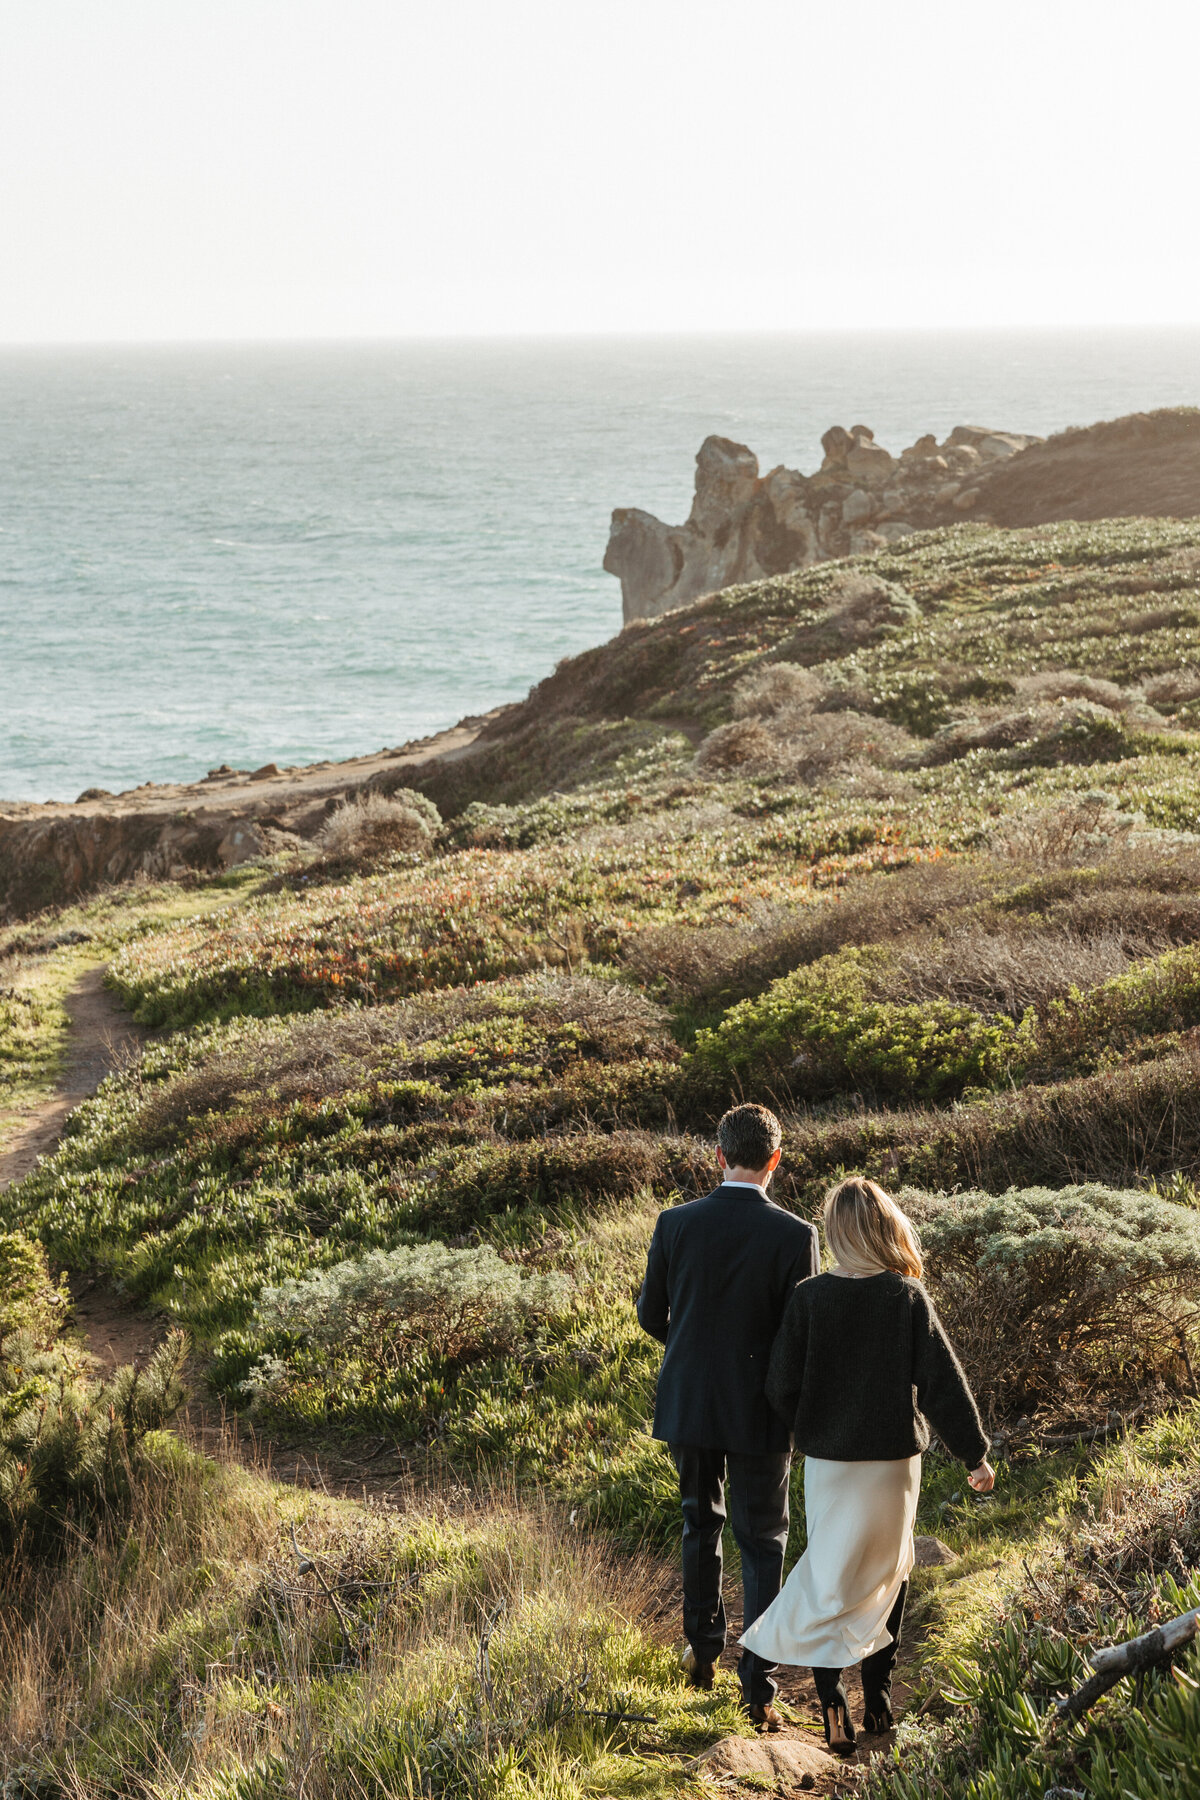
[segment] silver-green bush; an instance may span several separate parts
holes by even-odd
[[[989,1417],[994,1422],[1023,1413],[1063,1412],[1082,1405],[1125,1405],[1150,1391],[1194,1392],[1192,1352],[1200,1319],[1200,1214],[1145,1191],[1117,1190],[1094,1183],[1062,1188],[1012,1189],[998,1196],[973,1191],[937,1197],[907,1190],[900,1201],[919,1226],[932,1292]]]
[[[382,1370],[394,1368],[418,1345],[433,1357],[456,1361],[510,1350],[534,1322],[564,1309],[571,1287],[559,1274],[526,1273],[501,1259],[490,1244],[459,1250],[434,1242],[371,1252],[360,1259],[343,1262],[307,1278],[263,1290],[256,1321],[262,1331],[279,1331],[334,1353],[347,1349]]]

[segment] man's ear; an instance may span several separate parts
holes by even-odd
[[[781,1159],[782,1149],[780,1148],[773,1153],[766,1167],[768,1172],[773,1172],[777,1167]]]
[[[722,1149],[718,1146],[716,1150],[716,1157],[719,1167],[724,1170],[728,1165]]]

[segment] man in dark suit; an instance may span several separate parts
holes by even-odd
[[[820,1270],[817,1230],[769,1200],[766,1189],[782,1153],[780,1121],[763,1106],[745,1104],[728,1111],[719,1122],[717,1159],[723,1173],[722,1185],[706,1197],[662,1212],[656,1222],[637,1310],[641,1327],[666,1345],[658,1381],[653,1431],[669,1444],[679,1475],[683,1517],[684,1630],[690,1649],[685,1663],[694,1686],[709,1689],[726,1640],[721,1537],[726,1518],[725,1487],[728,1476],[730,1522],[742,1556],[745,1627],[758,1617],[780,1591],[789,1520],[790,1423],[772,1412],[764,1383],[772,1344],[794,1286]],[[744,1650],[738,1666],[745,1704],[753,1720],[773,1732],[783,1724],[774,1707],[774,1665]]]

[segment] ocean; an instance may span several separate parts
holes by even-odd
[[[780,462],[811,472],[828,425],[866,423],[891,450],[963,422],[1039,434],[1157,406],[1200,402],[1200,328],[1042,333],[931,333],[0,350],[0,799],[69,800],[90,785],[118,791],[148,780],[193,780],[217,764],[301,763],[393,746],[522,695],[560,659],[610,637],[621,626],[619,584],[601,570],[611,508],[633,504],[680,523],[689,511],[695,451],[711,431],[749,443],[764,470]]]

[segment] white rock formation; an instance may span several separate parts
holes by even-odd
[[[685,524],[673,528],[637,508],[616,509],[603,567],[621,579],[625,621],[659,616],[731,584],[783,573],[835,556],[879,550],[914,531],[960,516],[980,503],[979,481],[990,465],[1042,440],[968,425],[956,427],[942,445],[929,433],[896,457],[876,443],[868,426],[832,427],[822,439],[824,462],[811,478],[781,466],[760,477],[757,458],[748,447],[718,436],[707,437],[698,454],[693,506]]]

